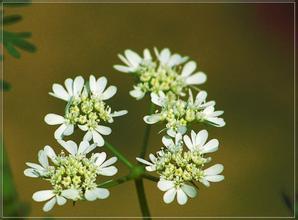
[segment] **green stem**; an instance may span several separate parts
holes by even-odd
[[[117,156],[119,160],[123,162],[127,167],[132,168],[133,168],[133,166],[127,158],[121,153],[112,145],[106,141],[105,142],[105,146],[116,156]]]
[[[141,210],[142,211],[143,219],[151,219],[150,217],[150,213],[147,202],[144,187],[143,180],[141,179],[137,179],[135,180],[135,184],[137,191],[137,193]]]
[[[97,186],[99,187],[108,188],[116,186],[128,181],[132,180],[133,179],[129,174],[128,176],[124,176],[119,178],[115,180],[107,181]]]
[[[140,154],[139,156],[143,159],[146,154],[146,152],[147,148],[150,135],[151,128],[151,124],[146,124],[144,138],[143,137],[143,142]],[[151,101],[149,110],[148,115],[151,115],[154,111],[154,105]]]
[[[148,174],[146,173],[145,173],[141,176],[143,176],[143,178],[150,180],[154,182],[158,182],[159,180],[159,178]]]

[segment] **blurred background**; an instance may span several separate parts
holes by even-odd
[[[127,74],[117,72],[112,66],[120,63],[117,54],[123,52],[127,47],[141,53],[143,48],[168,47],[174,52],[189,56],[198,63],[198,68],[208,74],[208,82],[200,87],[209,92],[208,98],[216,100],[218,109],[225,111],[224,118],[227,124],[224,128],[207,127],[210,138],[218,138],[220,142],[220,150],[214,154],[212,163],[224,163],[225,181],[213,184],[208,188],[201,186],[198,196],[190,201],[184,206],[180,206],[175,203],[167,205],[162,202],[163,193],[157,189],[156,184],[145,180],[145,186],[152,216],[189,216],[294,216],[290,209],[294,198],[294,154],[293,111],[294,85],[293,10],[294,4],[44,4],[32,4],[25,7],[5,8],[5,14],[21,14],[24,19],[16,24],[6,27],[10,31],[28,30],[33,33],[30,40],[38,48],[35,53],[22,53],[21,59],[17,59],[4,52],[4,79],[12,85],[10,91],[4,93],[4,125],[3,135],[7,157],[19,201],[24,202],[31,210],[28,216],[102,216],[141,216],[133,181],[111,189],[110,199],[93,202],[78,202],[74,208],[69,201],[64,207],[56,207],[49,213],[42,213],[43,203],[34,202],[31,198],[35,191],[51,188],[48,184],[40,180],[24,177],[23,172],[27,161],[37,162],[37,151],[49,143],[57,152],[60,148],[52,136],[56,127],[44,124],[43,118],[48,112],[62,114],[65,103],[48,95],[53,83],[63,83],[67,77],[74,77],[79,74],[86,78],[91,74],[108,77],[109,83],[118,86],[118,94],[108,102],[115,109],[127,109],[129,114],[116,120],[112,125],[113,133],[106,138],[133,161],[138,153],[142,141],[145,124],[141,118],[146,114],[149,104],[149,99],[135,101],[128,93],[133,84],[133,78]],[[155,152],[161,145],[160,125],[155,125],[152,130],[148,152]],[[118,176],[128,174],[126,169],[119,161],[118,166],[120,170]],[[200,129],[204,126],[198,125],[195,129]]]

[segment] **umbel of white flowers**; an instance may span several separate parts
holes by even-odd
[[[155,58],[153,57],[148,49],[144,49],[143,53],[143,57],[133,51],[128,49],[124,51],[124,55],[119,54],[118,56],[125,65],[114,65],[115,69],[122,72],[130,73],[138,77],[138,81],[133,90],[130,91],[130,95],[138,100],[143,98],[145,94],[154,92],[157,93],[161,92],[169,93],[180,96],[184,96],[188,86],[203,84],[207,79],[206,74],[200,71],[196,71],[197,65],[194,61],[187,61],[189,57],[183,57],[178,54],[172,54],[168,48],[162,49],[160,52],[154,47]]]
[[[223,171],[223,165],[219,164],[214,165],[206,169],[203,167],[212,159],[205,154],[214,152],[218,150],[219,143],[217,139],[212,139],[206,143],[208,137],[208,133],[206,130],[202,130],[196,134],[194,131],[191,131],[191,137],[184,135],[183,140],[180,133],[177,133],[174,141],[168,136],[164,136],[162,140],[164,147],[154,155],[150,153],[149,157],[150,161],[147,161],[141,158],[137,158],[138,161],[146,165],[146,170],[150,172],[156,172],[161,177],[157,185],[160,190],[165,191],[163,198],[165,203],[171,203],[177,196],[177,202],[181,205],[185,204],[189,198],[187,197],[194,198],[197,194],[196,188],[193,186],[197,180],[206,186],[210,186],[210,182],[218,182],[223,180],[224,176],[219,174]],[[183,147],[185,143],[187,149],[186,151]]]
[[[91,75],[88,82],[84,83],[84,80],[82,76],[77,76],[74,80],[69,78],[65,80],[65,88],[59,84],[53,84],[52,89],[54,91],[48,94],[67,102],[64,116],[51,113],[45,116],[45,122],[50,125],[60,125],[54,134],[56,139],[61,139],[65,136],[70,135],[74,132],[74,128],[77,127],[86,132],[84,140],[90,141],[91,139],[99,146],[104,146],[104,140],[102,135],[109,135],[112,131],[110,127],[105,126],[104,124],[113,122],[115,117],[121,116],[127,114],[127,110],[115,111],[112,112],[111,107],[104,102],[114,96],[118,88],[114,86],[105,87],[107,86],[107,81],[106,77],[101,77],[97,79],[92,75]]]
[[[97,199],[104,199],[109,196],[109,192],[107,189],[98,187],[97,180],[99,176],[114,176],[117,172],[117,168],[113,165],[117,160],[116,156],[106,160],[106,153],[95,153],[88,157],[87,154],[91,152],[96,146],[96,144],[91,145],[86,141],[82,141],[78,147],[76,143],[72,141],[68,141],[58,140],[61,146],[66,150],[68,154],[66,154],[62,151],[58,156],[50,146],[45,146],[44,149],[39,151],[38,156],[38,160],[40,164],[32,163],[26,163],[28,167],[24,172],[27,177],[39,178],[48,182],[52,185],[51,189],[38,191],[33,194],[33,200],[40,202],[47,201],[42,210],[46,212],[53,208],[56,203],[61,206],[67,202],[67,199],[73,201],[84,200],[93,201]]]

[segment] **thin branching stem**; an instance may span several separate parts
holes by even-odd
[[[105,140],[105,145],[114,155],[118,157],[119,160],[123,162],[126,166],[130,168],[130,169],[133,168],[133,164],[121,153],[111,144],[106,141]]]
[[[150,214],[149,208],[147,203],[143,180],[142,178],[135,180],[135,184],[137,191],[138,198],[139,200],[139,204],[142,212],[143,218],[144,219],[151,219]]]

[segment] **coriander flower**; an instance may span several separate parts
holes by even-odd
[[[116,86],[110,86],[106,89],[107,81],[106,77],[101,77],[96,80],[94,76],[91,75],[88,82],[84,85],[84,81],[82,77],[76,77],[74,81],[73,85],[77,85],[77,79],[81,79],[79,89],[75,89],[74,92],[68,93],[74,95],[69,97],[65,110],[65,114],[63,116],[51,113],[45,116],[45,122],[50,125],[60,125],[54,133],[55,139],[61,139],[65,136],[70,135],[74,132],[74,128],[77,127],[86,132],[84,140],[90,141],[91,139],[100,146],[104,146],[104,140],[102,135],[109,135],[112,131],[110,127],[102,125],[102,123],[114,123],[114,117],[121,116],[127,114],[127,110],[116,111],[112,112],[111,107],[104,102],[114,96],[117,90]],[[61,92],[63,87],[56,84],[55,88],[60,88]],[[66,79],[65,85],[71,81],[70,79]],[[56,95],[58,94],[57,89],[56,90]]]
[[[145,116],[143,119],[148,124],[153,124],[162,121],[166,122],[166,126],[167,132],[170,136],[174,137],[177,132],[183,134],[185,133],[189,124],[193,122],[201,122],[209,124],[217,127],[221,127],[225,125],[224,119],[217,117],[223,114],[223,111],[214,111],[215,101],[210,101],[206,102],[207,93],[204,91],[199,92],[194,101],[191,90],[189,92],[189,97],[187,101],[181,99],[177,99],[174,97],[168,96],[162,92],[157,93],[159,94],[153,93],[151,95],[151,101],[156,105],[162,108],[154,113],[155,114]]]
[[[150,51],[144,48],[143,57],[142,57],[135,52],[128,49],[124,51],[124,55],[118,55],[125,65],[115,65],[114,68],[121,72],[131,73],[138,77],[138,83],[134,85],[134,89],[130,91],[130,95],[138,100],[143,98],[146,93],[158,92],[162,91],[166,93],[171,93],[180,96],[184,96],[186,88],[191,85],[199,85],[204,83],[207,79],[206,74],[200,71],[196,72],[195,73],[197,65],[194,61],[190,61],[183,65],[187,61],[188,57],[183,57],[178,54],[171,54],[170,50],[167,48],[162,49],[160,53],[155,47],[154,50],[156,59],[152,58]]]
[[[193,198],[197,195],[196,190],[192,185],[196,182],[200,182],[209,187],[210,182],[218,182],[223,180],[224,176],[219,174],[223,171],[223,165],[217,164],[207,169],[203,169],[207,163],[211,161],[211,158],[206,156],[207,153],[215,152],[218,148],[219,143],[215,138],[206,143],[208,137],[208,133],[205,129],[197,133],[191,130],[191,138],[185,134],[182,140],[181,134],[177,133],[174,141],[168,136],[164,136],[162,140],[165,147],[162,147],[155,155],[151,154],[149,155],[150,161],[147,161],[141,158],[135,158],[140,162],[146,165],[146,170],[150,172],[156,171],[160,178],[158,184],[158,188],[165,192],[163,199],[165,203],[171,203],[177,194],[177,202],[181,205],[186,204],[188,197]],[[186,145],[186,150],[182,147]]]
[[[75,142],[68,140],[70,141],[57,140],[61,145],[69,154],[67,155],[62,151],[58,156],[51,147],[47,146],[42,150],[39,151],[38,158],[41,165],[30,163],[25,163],[30,167],[24,171],[24,174],[29,177],[41,178],[51,184],[52,189],[39,191],[33,194],[33,200],[40,202],[47,201],[42,209],[46,212],[52,209],[56,203],[59,205],[64,205],[68,199],[73,201],[84,200],[93,201],[96,199],[106,199],[109,195],[109,191],[106,189],[98,187],[97,180],[99,176],[111,176],[117,174],[117,168],[111,165],[117,161],[116,156],[106,160],[106,152],[92,154],[89,158],[86,154],[90,153],[96,147],[96,143],[91,145],[86,141],[82,141],[78,147]]]

